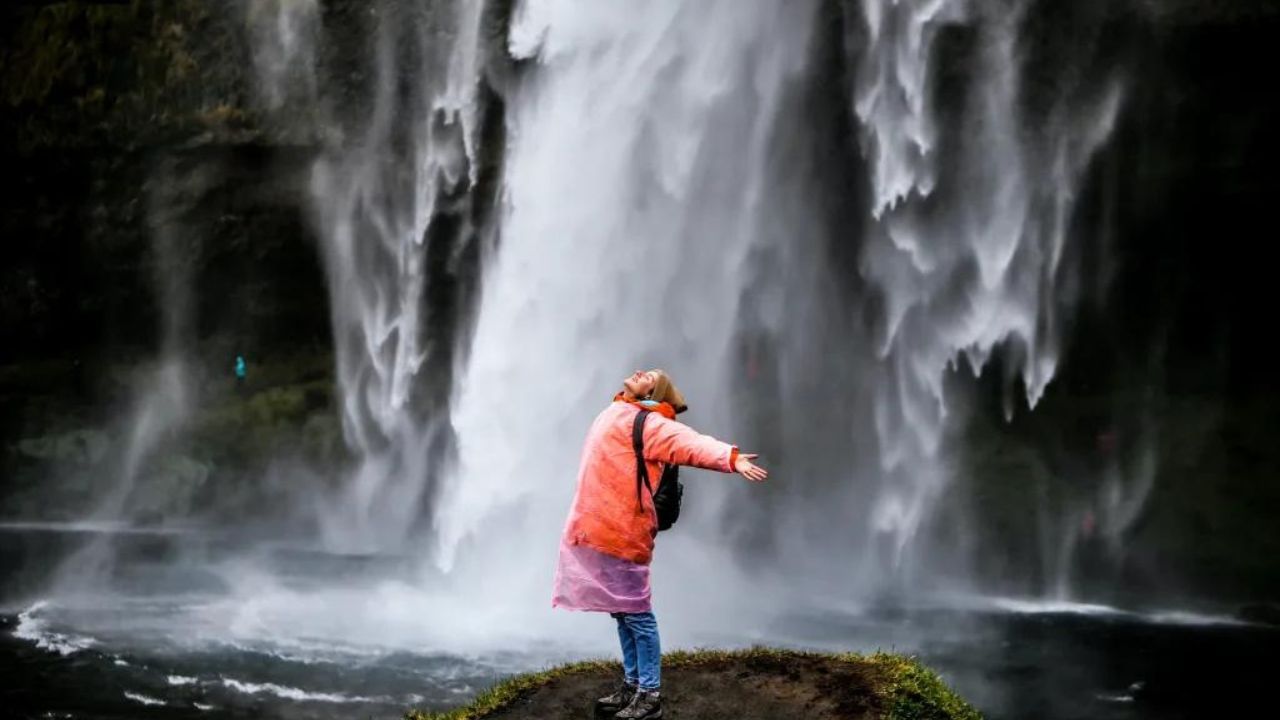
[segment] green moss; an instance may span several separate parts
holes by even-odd
[[[885,716],[887,720],[922,720],[940,718],[963,720],[980,720],[980,714],[946,686],[936,674],[912,658],[888,653],[878,653],[866,659],[856,655],[844,656],[850,662],[868,662],[881,673],[883,684],[879,691],[886,702],[888,710]]]
[[[953,692],[937,675],[912,658],[896,654],[878,653],[869,656],[858,654],[824,654],[756,647],[747,650],[729,651],[713,650],[681,651],[665,654],[663,660],[664,670],[675,670],[703,665],[734,663],[750,667],[757,662],[784,663],[801,658],[818,659],[858,666],[874,683],[873,692],[884,709],[883,720],[980,720],[981,715]],[[560,679],[577,675],[603,672],[615,675],[621,668],[616,661],[584,661],[517,676],[501,682],[481,693],[467,706],[444,712],[409,711],[405,720],[479,720],[504,709],[523,697]]]
[[[267,388],[241,396],[231,391],[200,410],[193,419],[191,436],[197,455],[234,467],[251,467],[282,453],[295,452],[316,461],[332,461],[340,451],[340,440],[336,419],[332,417],[332,380],[316,380],[308,382]]]

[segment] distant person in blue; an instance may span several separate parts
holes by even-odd
[[[242,355],[237,355],[235,359],[234,371],[236,379],[237,390],[240,392],[244,391],[247,372],[247,364]]]

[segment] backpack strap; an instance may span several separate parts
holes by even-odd
[[[637,504],[642,507],[642,488],[647,488],[652,496],[653,492],[643,454],[643,429],[645,420],[650,411],[646,409],[640,409],[637,413],[633,422],[632,439],[633,448],[636,456],[637,468]]]

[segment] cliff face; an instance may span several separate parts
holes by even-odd
[[[113,420],[127,414],[146,364],[156,357],[167,331],[187,347],[202,399],[186,439],[153,459],[141,480],[158,486],[139,494],[172,498],[161,507],[138,507],[137,512],[152,519],[188,514],[199,492],[232,493],[249,470],[261,471],[272,452],[333,459],[341,445],[331,410],[328,304],[323,275],[308,224],[305,190],[310,163],[320,148],[304,115],[276,125],[259,112],[248,37],[254,17],[245,3],[189,0],[5,4],[0,14],[0,230],[6,257],[0,269],[0,458],[6,514],[75,517],[93,505],[96,478],[120,472],[114,463],[128,436]],[[249,381],[239,394],[229,393],[235,355],[249,358]],[[177,326],[166,331],[164,318],[174,302],[185,304]],[[335,12],[349,12],[349,3],[331,3]]]
[[[322,339],[326,327],[322,287],[301,214],[300,175],[313,145],[305,138],[266,127],[253,108],[251,64],[240,3],[162,0],[104,4],[80,3],[8,6],[2,11],[6,37],[0,57],[0,134],[4,173],[1,182],[6,261],[0,275],[0,360],[94,353],[115,346],[147,345],[155,340],[156,323],[154,235],[157,223],[180,224],[186,245],[179,254],[189,259],[197,298],[214,297],[267,325],[243,331]],[[310,272],[287,272],[301,263]]]

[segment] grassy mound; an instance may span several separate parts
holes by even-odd
[[[664,713],[667,717],[706,720],[762,720],[776,718],[895,720],[979,720],[981,716],[942,682],[938,676],[911,658],[892,654],[826,654],[759,648],[742,651],[675,652],[663,656]],[[480,694],[470,705],[443,713],[410,711],[406,720],[544,720],[593,717],[594,698],[610,693],[622,670],[617,662],[593,661],[577,663],[511,678]]]

